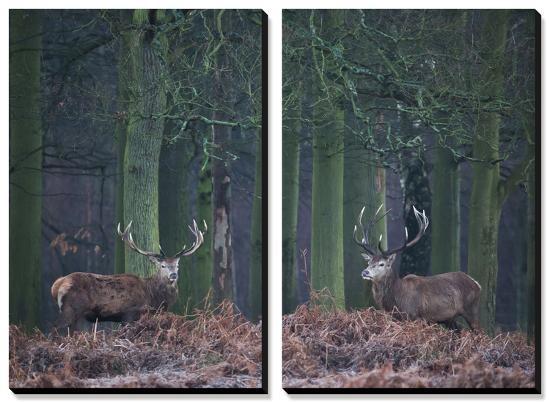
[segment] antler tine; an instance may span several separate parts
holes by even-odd
[[[379,244],[379,248],[383,256],[388,256],[399,252],[403,250],[416,244],[422,237],[425,233],[429,225],[429,221],[426,215],[424,209],[421,214],[413,204],[413,212],[417,221],[419,228],[418,232],[414,239],[408,242],[408,230],[405,225],[405,241],[403,245],[397,248],[393,249],[383,250],[380,241]]]
[[[120,222],[117,226],[117,231],[123,242],[129,247],[133,250],[143,255],[148,256],[158,256],[158,254],[140,249],[135,243],[131,234],[130,229],[133,221],[131,221],[122,233],[120,230]]]
[[[355,242],[360,246],[368,253],[373,256],[379,254],[376,249],[369,245],[369,235],[371,230],[373,226],[385,217],[391,210],[391,209],[388,210],[381,215],[380,216],[380,212],[385,204],[382,203],[378,208],[375,213],[373,217],[368,221],[366,228],[362,223],[362,219],[366,206],[363,207],[359,215],[358,220],[358,224],[361,230],[363,238],[362,240],[358,240],[356,235],[357,231],[357,224],[354,228],[354,232],[353,237]]]
[[[175,257],[186,256],[193,254],[202,244],[204,241],[204,234],[207,230],[207,226],[205,221],[203,219],[204,229],[204,233],[200,230],[194,218],[193,220],[193,228],[190,224],[188,227],[195,237],[194,241],[190,248],[186,249],[186,244],[182,249],[182,250],[175,255]]]

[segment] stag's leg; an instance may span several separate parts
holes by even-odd
[[[466,308],[463,314],[462,315],[468,324],[472,331],[477,331],[480,329],[479,318],[479,304],[475,303]]]

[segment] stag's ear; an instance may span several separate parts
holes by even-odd
[[[365,259],[367,263],[370,263],[372,259],[372,256],[366,253],[361,253],[362,257]]]
[[[388,266],[392,266],[392,265],[395,260],[397,254],[395,253],[393,254],[391,254],[387,259],[387,264]]]

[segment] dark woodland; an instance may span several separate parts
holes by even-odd
[[[537,337],[538,294],[536,249],[537,163],[540,135],[537,131],[537,27],[541,18],[534,10],[285,10],[283,17],[283,270],[284,352],[285,365],[310,365],[311,373],[289,370],[283,374],[286,387],[534,387],[534,355],[521,365],[526,375],[523,385],[506,381],[482,384],[432,380],[439,371],[421,374],[418,382],[391,382],[390,369],[373,374],[373,382],[346,382],[347,371],[363,373],[392,362],[398,377],[411,365],[433,365],[419,360],[401,366],[398,346],[373,346],[388,350],[363,362],[339,361],[343,342],[351,355],[372,337],[384,337],[384,331],[370,328],[363,322],[355,324],[352,341],[340,333],[345,326],[380,308],[370,282],[360,277],[368,264],[358,243],[366,243],[372,261],[405,243],[406,226],[410,246],[397,254],[391,271],[402,280],[407,275],[429,276],[452,272],[468,273],[469,285],[460,285],[457,292],[479,292],[479,299],[468,297],[479,310],[479,330],[491,338],[510,333],[518,334],[528,358]],[[458,326],[463,337],[471,319],[450,320],[449,334]],[[467,367],[476,354],[483,354],[483,347],[456,359]],[[485,360],[489,372],[491,367],[514,367],[513,360],[504,365]],[[413,206],[430,222],[423,230]],[[363,208],[363,225],[372,220],[368,233],[357,223]],[[399,306],[393,299],[384,302],[384,311]],[[446,296],[424,298],[426,306]],[[341,381],[328,381],[335,373],[344,373]],[[444,378],[455,369],[441,369]],[[427,313],[417,318],[433,322]],[[319,360],[319,368],[306,360]],[[309,316],[304,307],[315,310]],[[423,331],[412,327],[406,332]]]
[[[237,370],[227,357],[214,330],[197,336],[197,346],[189,352],[194,367],[206,371],[213,364],[226,363],[228,376],[212,383],[206,381],[156,382],[122,380],[119,386],[135,387],[259,387],[261,380],[261,349],[256,349],[261,334],[262,290],[262,12],[255,10],[10,10],[10,325],[10,379],[19,387],[57,387],[118,386],[110,383],[91,383],[81,378],[101,376],[73,371],[66,383],[57,358],[45,361],[42,371],[60,379],[28,382],[35,374],[20,354],[26,343],[34,343],[30,332],[36,329],[47,334],[53,330],[60,310],[49,289],[57,278],[76,272],[136,275],[144,279],[158,272],[151,260],[124,244],[116,231],[119,222],[123,231],[129,223],[136,246],[159,256],[171,256],[194,243],[193,219],[204,234],[201,246],[192,255],[180,257],[177,282],[178,294],[166,313],[161,312],[166,306],[153,307],[154,321],[159,321],[157,337],[169,337],[160,354],[165,354],[155,371],[162,373],[166,364],[175,368],[186,363],[170,360],[171,354],[179,354],[180,341],[169,339],[174,328],[189,330],[203,319],[227,328],[224,337],[242,337],[232,331],[245,322],[250,336],[236,342],[250,364]],[[103,332],[103,344],[114,351],[119,335],[111,332],[128,332],[130,324],[95,324],[92,319],[81,331]],[[102,377],[133,373],[140,365],[128,363],[121,371],[103,371]],[[86,346],[81,339],[67,342],[81,353]],[[241,379],[228,379],[236,372],[246,375]],[[40,335],[41,344],[56,343]],[[77,365],[69,359],[64,367]],[[66,329],[56,329],[67,337]]]

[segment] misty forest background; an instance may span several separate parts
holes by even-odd
[[[401,245],[407,224],[411,240],[418,230],[411,206],[425,210],[431,224],[423,240],[397,258],[401,276],[410,273],[426,275],[463,270],[482,285],[481,324],[490,335],[501,330],[521,329],[533,338],[535,330],[536,262],[535,240],[536,176],[536,85],[537,13],[531,10],[512,11],[440,10],[285,10],[283,16],[283,312],[290,313],[310,298],[310,287],[315,293],[327,288],[334,300],[315,299],[329,308],[356,309],[372,306],[371,284],[359,276],[366,265],[351,235],[361,208],[365,205],[365,223],[381,204],[392,212],[375,226],[370,243],[375,246],[381,233],[383,247]]]
[[[262,12],[252,10],[10,10],[10,322],[48,330],[58,313],[49,291],[55,278],[77,271],[107,274],[119,273],[152,274],[153,265],[145,257],[125,248],[116,234],[116,223],[126,225],[132,220],[132,234],[139,247],[158,252],[159,243],[168,256],[194,241],[188,227],[194,217],[202,228],[202,219],[208,224],[204,245],[191,257],[180,260],[179,299],[172,311],[183,314],[202,307],[208,292],[211,307],[225,299],[232,300],[252,320],[261,318],[261,206],[262,184],[261,133]]]

